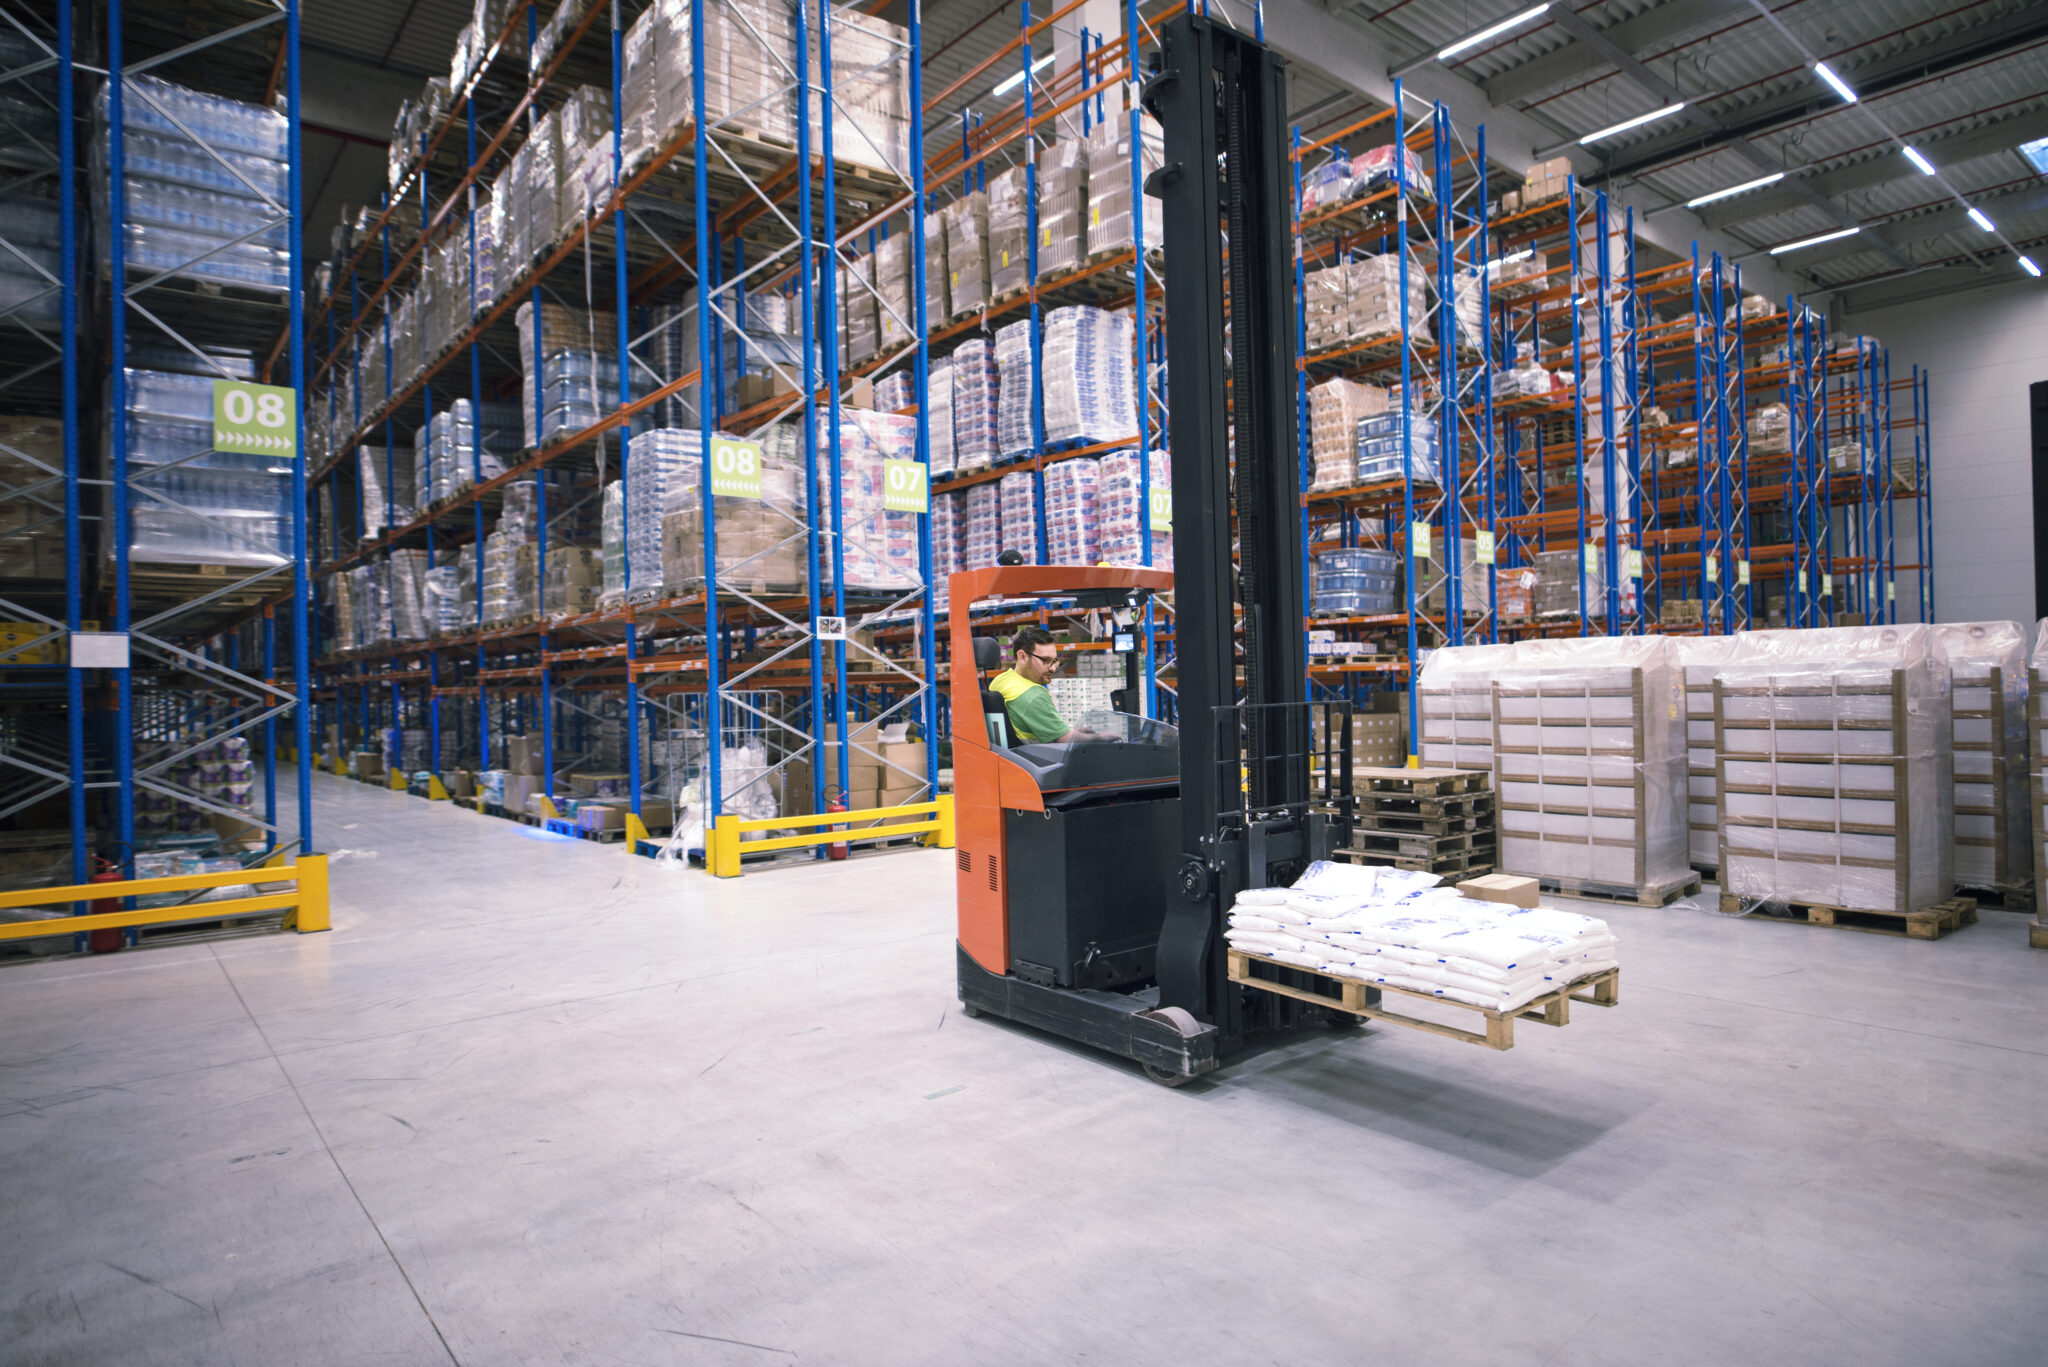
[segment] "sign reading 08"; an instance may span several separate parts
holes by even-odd
[[[294,389],[235,380],[214,380],[213,387],[214,450],[279,456],[297,457],[296,394]]]
[[[762,498],[762,448],[759,443],[726,437],[714,437],[710,442],[712,492],[714,496],[758,499]]]

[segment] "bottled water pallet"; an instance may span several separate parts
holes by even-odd
[[[1373,984],[1283,963],[1271,958],[1233,949],[1227,953],[1229,981],[1328,1008],[1502,1051],[1514,1047],[1514,1022],[1521,1018],[1556,1027],[1568,1024],[1570,1002],[1609,1007],[1618,1005],[1618,967],[1593,974],[1537,998],[1513,1011],[1479,1007],[1407,988]],[[1479,1016],[1484,1026],[1476,1030],[1391,1011],[1383,1005],[1387,992],[1434,1002]]]
[[[1692,872],[1676,880],[1639,887],[1593,881],[1542,876],[1538,879],[1541,890],[1562,896],[1627,903],[1648,907],[1662,907],[1683,897],[1698,893],[1702,885],[1698,873]]]
[[[1847,908],[1799,902],[1763,903],[1749,910],[1783,907],[1784,913],[1776,919],[1789,919],[1812,925],[1827,926],[1931,941],[1977,921],[1975,899],[1967,897],[1955,897],[1929,907],[1909,912]],[[1720,910],[1725,914],[1743,914],[1743,900],[1723,893]]]

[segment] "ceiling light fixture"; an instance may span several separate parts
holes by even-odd
[[[992,96],[999,97],[1020,86],[1025,78],[1025,73],[1019,72],[1005,79],[994,88]],[[1033,64],[1030,70],[1034,76],[1051,64],[1054,59],[1051,54]]]
[[[1967,209],[1969,217],[1980,229],[1986,232],[1995,232],[1995,227],[1991,220],[1978,208],[1972,206]]]
[[[1578,139],[1579,145],[1587,145],[1681,111],[1686,107],[1686,101],[1679,101],[1586,135]]]
[[[1815,245],[1848,237],[1860,233],[1861,227],[1851,227],[1796,241],[1775,246],[1769,249],[1769,254],[1773,256]]]
[[[1908,144],[1902,147],[1903,155],[1925,176],[1932,176],[1936,174],[1936,169],[1918,150]]]
[[[1783,179],[1787,173],[1780,171],[1686,201],[1685,207],[1694,208],[1743,193],[1747,191],[1774,183]]]
[[[1547,2],[1541,3],[1457,41],[1439,50],[1436,54],[1436,59],[1442,61],[1523,24],[1545,13],[1552,5]]]
[[[1859,100],[1854,90],[1823,61],[1816,61],[1813,68],[1837,93],[1845,102],[1855,103]]]

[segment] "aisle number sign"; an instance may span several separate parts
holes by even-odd
[[[297,458],[296,395],[294,389],[242,381],[214,380],[213,389],[214,450],[222,452],[249,453]]]
[[[1475,533],[1475,542],[1476,562],[1481,565],[1491,565],[1495,563],[1495,545],[1493,532],[1480,530]]]
[[[884,491],[884,508],[888,511],[924,514],[929,512],[929,492],[927,469],[920,461],[913,459],[888,459],[883,462],[885,480]]]
[[[1153,532],[1167,532],[1173,528],[1173,498],[1171,486],[1154,483],[1149,487],[1149,529]]]
[[[1413,523],[1411,540],[1415,557],[1430,558],[1432,553],[1431,525],[1425,522]]]
[[[713,496],[758,499],[762,498],[762,449],[759,443],[718,436],[711,441],[711,482]]]

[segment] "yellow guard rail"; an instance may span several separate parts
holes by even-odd
[[[954,795],[942,793],[936,800],[892,807],[769,818],[748,819],[720,816],[705,837],[705,868],[716,877],[740,876],[742,855],[842,843],[852,844],[910,834],[924,835],[923,845],[950,848],[955,845]],[[810,826],[828,828],[743,842],[745,834]],[[881,821],[887,824],[832,830],[855,822]]]
[[[62,936],[100,929],[226,920],[284,910],[284,927],[301,933],[330,929],[327,856],[302,854],[292,864],[265,864],[239,870],[34,889],[0,893],[0,910],[84,902],[259,883],[290,883],[285,890],[226,900],[18,922],[0,921],[0,941]]]

